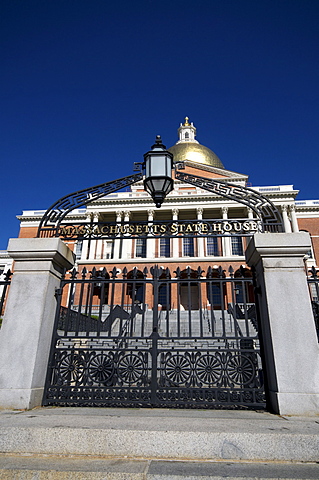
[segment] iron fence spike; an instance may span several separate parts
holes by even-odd
[[[87,272],[87,270],[85,266],[82,270],[81,274],[83,279],[85,279]]]

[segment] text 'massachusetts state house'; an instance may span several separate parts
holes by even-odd
[[[155,208],[152,198],[145,192],[142,181],[131,186],[130,191],[110,194],[93,202],[84,208],[73,211],[68,217],[63,229],[65,233],[75,225],[86,223],[88,232],[92,221],[103,223],[105,234],[109,222],[108,234],[119,237],[98,239],[98,231],[95,239],[87,240],[66,240],[69,246],[74,249],[78,266],[85,266],[89,269],[102,267],[115,264],[121,269],[126,266],[129,271],[135,267],[141,271],[147,266],[155,264],[172,269],[182,265],[196,270],[199,265],[205,270],[209,266],[221,266],[226,269],[231,265],[235,270],[245,263],[244,256],[245,249],[249,236],[243,236],[258,229],[256,216],[252,210],[239,203],[229,200],[200,188],[175,180],[174,189],[168,196],[160,209]],[[196,128],[186,117],[185,122],[178,129],[178,142],[168,150],[173,154],[174,163],[184,162],[185,172],[234,184],[244,186],[248,185],[248,175],[227,170],[217,155],[209,148],[200,144],[196,139]],[[319,200],[296,201],[297,192],[292,185],[272,185],[252,188],[269,199],[278,207],[282,214],[285,232],[308,231],[311,235],[313,248],[307,260],[308,268],[316,264],[316,256],[319,252]],[[35,237],[44,210],[25,211],[18,217],[21,223],[19,237]],[[215,235],[205,237],[197,235],[198,221],[215,220],[219,219],[220,223],[214,222]],[[191,224],[192,219],[197,223]]]

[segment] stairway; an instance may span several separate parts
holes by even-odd
[[[60,408],[49,407],[25,411],[0,411],[0,480],[37,480],[218,480],[225,479],[232,480],[295,479],[319,479],[318,450],[319,434],[317,417],[282,417],[263,412],[246,411],[147,409],[105,408]]]

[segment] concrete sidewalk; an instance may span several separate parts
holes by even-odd
[[[210,462],[150,460],[103,459],[97,458],[67,457],[15,456],[4,456],[0,454],[0,480],[14,479],[25,480],[133,480],[226,480],[247,480],[252,479],[256,480],[287,479],[318,480],[319,465],[311,463],[302,464],[298,463],[280,463]]]
[[[236,478],[290,478],[319,479],[319,425],[319,417],[282,417],[259,411],[139,409],[101,408],[61,408],[47,407],[26,411],[0,411],[0,479],[15,478],[24,479],[79,478],[133,480],[149,479],[160,480]],[[60,472],[58,477],[53,472]]]

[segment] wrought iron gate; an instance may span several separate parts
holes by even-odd
[[[258,326],[251,273],[248,269],[242,268],[235,272],[230,266],[228,273],[221,268],[208,267],[207,271],[177,268],[174,272],[154,266],[141,272],[135,268],[129,272],[125,268],[121,273],[116,266],[109,272],[104,268],[101,272],[94,269],[90,272],[73,270],[63,277],[60,289],[56,291],[57,303],[56,317],[43,403],[47,405],[88,406],[126,406],[139,407],[146,406],[194,408],[248,407],[255,408],[266,406],[258,335]]]
[[[319,342],[319,281],[318,270],[313,266],[307,273],[307,278],[310,296],[311,303],[313,312],[315,325],[317,336]]]

